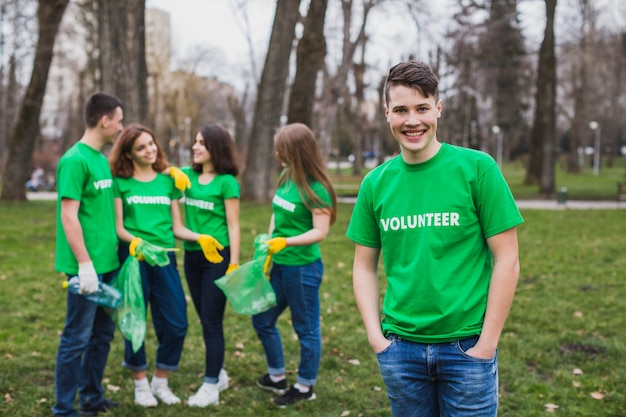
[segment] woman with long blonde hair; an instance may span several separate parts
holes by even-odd
[[[283,167],[272,204],[273,210],[269,228],[268,255],[265,268],[270,274],[270,281],[276,294],[277,305],[269,310],[254,316],[252,320],[254,328],[263,346],[268,366],[268,373],[258,378],[257,384],[260,388],[281,395],[273,400],[274,404],[284,407],[302,400],[315,400],[313,388],[317,380],[322,348],[319,289],[322,283],[323,269],[319,243],[326,238],[330,226],[335,222],[337,215],[336,195],[326,169],[314,134],[305,124],[295,123],[283,127],[277,131],[274,140],[275,155]],[[276,326],[277,319],[288,306],[290,310],[292,323],[300,344],[300,360],[297,379],[294,385],[288,387],[281,336]]]

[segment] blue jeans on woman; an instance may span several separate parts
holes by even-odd
[[[225,293],[213,282],[224,276],[230,262],[230,247],[225,247],[220,253],[224,259],[221,263],[217,264],[210,263],[204,256],[203,251],[186,251],[184,259],[184,270],[190,293],[196,311],[200,319],[205,347],[205,365],[204,382],[214,384],[218,382],[219,373],[224,364],[225,342],[223,328],[223,320],[226,303]]]
[[[150,305],[152,319],[158,343],[155,365],[160,369],[170,371],[178,369],[188,326],[186,301],[174,253],[168,253],[170,264],[163,267],[151,266],[145,261],[140,262],[140,267],[144,300],[146,307]],[[147,370],[147,359],[144,343],[137,352],[133,352],[132,344],[129,340],[125,340],[125,350],[123,367],[135,372]],[[128,256],[128,246],[120,245],[117,252],[122,265]]]
[[[497,353],[491,358],[485,359],[469,356],[465,352],[476,344],[478,336],[447,343],[427,344],[410,342],[390,334],[391,345],[383,351],[376,354],[391,406],[393,417],[489,417],[497,415],[498,401],[498,368]]]
[[[278,375],[286,373],[282,341],[276,323],[279,317],[286,308],[290,307],[292,324],[300,343],[300,360],[297,379],[297,383],[309,386],[315,385],[320,363],[322,347],[320,320],[320,308],[319,289],[321,285],[323,274],[323,265],[321,259],[310,264],[299,266],[288,266],[277,264],[273,264],[270,275],[270,282],[276,294],[277,305],[265,312],[252,316],[253,326],[263,346],[268,366],[269,375]]]
[[[67,291],[66,317],[65,326],[62,333],[57,355],[55,371],[55,389],[56,403],[52,409],[55,416],[66,416],[73,417],[78,415],[74,406],[77,390],[79,393],[80,408],[98,408],[105,400],[103,395],[102,380],[110,348],[110,343],[114,337],[115,325],[111,317],[105,310],[81,295],[75,294]],[[99,275],[99,280],[107,283],[115,277],[117,270],[103,275]]]

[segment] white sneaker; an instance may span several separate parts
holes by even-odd
[[[219,393],[218,384],[213,384],[203,383],[201,387],[198,389],[197,393],[189,397],[188,402],[188,406],[199,407],[206,407],[209,405],[215,405],[219,404]]]
[[[222,368],[219,373],[218,378],[217,387],[220,392],[228,388],[229,386],[229,378],[227,372]]]
[[[152,385],[151,388],[152,393],[162,402],[168,405],[176,404],[181,402],[180,398],[175,395],[170,389],[168,385],[162,384],[164,385]]]
[[[153,394],[148,385],[141,387],[135,387],[135,403],[143,407],[154,407],[157,405],[157,401]]]

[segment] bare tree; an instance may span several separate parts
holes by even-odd
[[[539,55],[534,123],[532,128],[529,155],[529,162],[525,180],[525,184],[540,184],[540,194],[547,196],[553,195],[555,190],[556,119],[556,64],[554,26],[555,12],[557,0],[545,0],[546,8],[546,25]]]
[[[36,139],[39,134],[39,119],[49,73],[50,65],[52,61],[54,45],[58,29],[69,0],[39,0],[37,16],[39,26],[38,31],[38,39],[31,78],[25,95],[21,103],[17,122],[10,139],[9,154],[3,175],[4,183],[0,199],[5,200],[26,200],[24,184],[29,177],[30,165]]]
[[[571,173],[580,173],[582,167],[579,165],[578,150],[584,143],[589,131],[588,126],[589,121],[588,112],[591,106],[589,102],[590,78],[591,70],[594,66],[592,52],[592,41],[591,37],[593,34],[596,20],[595,13],[593,6],[589,0],[580,0],[579,4],[581,20],[581,26],[579,31],[580,35],[579,45],[576,48],[576,52],[572,58],[576,59],[571,63],[573,72],[572,86],[573,104],[573,112],[569,134],[569,156],[567,162],[567,170]]]
[[[148,115],[147,88],[148,73],[147,69],[145,47],[145,0],[127,0],[120,2],[114,2],[107,0],[97,0],[100,42],[100,61],[102,77],[102,90],[119,97],[124,104],[125,121],[146,123]]]
[[[287,79],[289,72],[289,61],[295,36],[295,27],[299,17],[299,1],[291,0],[277,0],[276,12],[266,58],[259,86],[254,118],[251,131],[245,169],[243,174],[241,195],[243,199],[258,201],[269,201],[273,190],[275,169],[273,146],[273,137],[276,129],[280,124]]]
[[[343,20],[343,42],[341,62],[332,76],[327,69],[325,73],[323,96],[320,101],[317,124],[320,144],[322,155],[326,156],[330,154],[332,138],[332,133],[335,127],[335,123],[339,101],[344,97],[349,73],[353,68],[353,58],[357,47],[361,41],[366,35],[365,30],[370,10],[382,1],[380,0],[363,0],[362,18],[356,39],[351,39],[352,26],[353,22],[353,0],[341,0],[341,4]]]

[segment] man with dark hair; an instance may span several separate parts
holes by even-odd
[[[58,164],[57,173],[58,202],[57,207],[56,270],[67,275],[79,277],[81,294],[90,294],[98,289],[99,281],[108,282],[113,279],[119,267],[112,184],[112,177],[108,161],[101,152],[103,146],[114,142],[122,128],[123,111],[121,101],[116,97],[102,93],[96,93],[89,97],[84,106],[84,119],[86,127],[82,138],[62,156]],[[103,397],[102,379],[115,328],[115,324],[110,315],[96,304],[79,295],[68,291],[65,327],[61,336],[55,368],[55,387],[56,403],[52,409],[55,416],[94,416],[118,405]],[[80,411],[75,411],[74,404],[78,390]]]
[[[400,148],[400,154],[368,173],[363,180],[346,235],[355,242],[353,282],[355,296],[366,330],[369,342],[376,354],[394,417],[480,417],[496,416],[498,400],[497,344],[513,299],[519,274],[519,261],[516,228],[523,220],[509,189],[495,161],[485,153],[440,142],[437,137],[437,121],[441,117],[442,103],[438,96],[438,80],[429,65],[410,60],[391,67],[385,86],[385,114],[392,133]],[[381,315],[377,268],[381,250],[383,255],[387,284]]]

